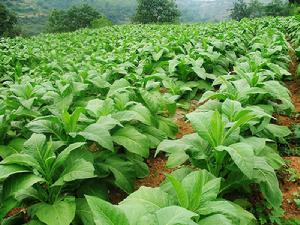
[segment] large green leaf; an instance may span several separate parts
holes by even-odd
[[[162,208],[166,207],[170,205],[170,201],[167,193],[164,192],[158,188],[140,187],[137,191],[128,196],[126,199],[122,201],[118,207],[125,213],[130,223],[130,225],[140,225],[139,223],[139,219],[143,216],[149,213],[153,213]]]
[[[211,111],[209,112],[195,112],[188,114],[187,113],[187,117],[192,124],[192,125],[195,130],[199,135],[201,137],[205,140],[207,140],[213,147],[215,143],[215,141],[214,134],[217,134],[215,135],[219,136],[219,134],[217,130],[215,132],[217,133],[212,133],[210,131],[212,118],[214,114],[215,113]]]
[[[10,165],[0,165],[0,181],[1,181],[14,174],[21,173],[23,173],[30,172],[30,171],[27,167],[18,165],[13,165],[14,164]]]
[[[62,135],[62,130],[61,123],[57,117],[53,116],[46,116],[44,117],[38,118],[30,122],[26,125],[27,128],[33,132],[41,134],[43,133],[52,134],[56,135],[57,138],[60,138]]]
[[[75,212],[76,206],[74,197],[68,197],[61,201],[58,201],[52,204],[40,203],[36,205],[33,206],[32,210],[33,212],[37,217],[40,221],[48,225],[70,225],[73,220],[75,216]]]
[[[254,176],[255,180],[259,183],[261,190],[264,196],[271,205],[275,208],[281,207],[280,206],[282,202],[282,195],[276,175],[273,168],[267,163],[263,157],[255,157],[254,160]]]
[[[2,200],[2,202],[0,204],[0,219],[2,222],[2,220],[10,211],[11,210],[16,207],[17,207],[19,203],[14,197],[10,197],[10,198],[5,199],[7,200]]]
[[[76,215],[80,218],[81,222],[85,225],[95,225],[94,218],[93,219],[93,214],[86,200],[87,199],[81,198],[77,198],[76,201]]]
[[[23,166],[39,169],[40,169],[39,163],[32,156],[25,154],[13,154],[7,157],[3,160],[0,163],[3,164],[7,165],[16,164]]]
[[[56,160],[55,161],[53,168],[58,168],[63,165],[68,157],[72,151],[77,149],[81,147],[87,143],[84,142],[78,142],[70,145],[66,148],[58,155]]]
[[[113,140],[110,133],[108,129],[100,123],[94,123],[85,128],[82,132],[79,132],[79,134],[88,140],[97,142],[99,145],[103,147],[112,151],[113,151]]]
[[[226,216],[234,221],[234,223],[232,224],[247,225],[254,225],[255,223],[255,217],[250,213],[245,210],[239,206],[232,203],[228,201],[222,200],[218,200],[214,201],[210,201],[203,203],[199,209],[197,211],[198,214],[202,215],[221,214]]]
[[[116,156],[115,157],[111,156],[113,157],[108,158],[104,163],[113,174],[115,178],[114,182],[119,188],[128,193],[131,193],[134,189],[134,183],[135,175],[134,166],[130,162],[123,160],[120,158]]]
[[[228,219],[225,215],[219,214],[214,214],[216,215],[209,216],[205,218],[200,220],[199,223],[199,224],[204,225],[214,225],[218,224],[227,225],[234,225],[231,220]]]
[[[174,189],[176,193],[177,198],[180,206],[184,208],[188,208],[189,207],[189,203],[190,199],[189,198],[188,193],[185,189],[181,182],[176,179],[176,178],[171,175],[166,175],[168,179],[171,183],[172,184]]]
[[[7,198],[11,196],[15,197],[18,193],[18,192],[23,191],[27,189],[36,183],[43,181],[44,181],[44,179],[40,177],[33,174],[18,174],[13,176],[12,176],[5,180],[3,187],[3,196],[5,196]]]
[[[94,221],[96,225],[121,225],[119,224],[126,225],[130,225],[125,215],[120,209],[105,201],[99,198],[94,197],[90,196],[86,196],[86,199],[94,217]]]
[[[95,177],[94,172],[94,168],[93,164],[83,159],[78,159],[74,161],[68,161],[65,166],[65,170],[63,172],[60,176],[58,180],[52,185],[54,186],[61,186],[68,182],[76,180],[86,179]]]
[[[215,149],[219,151],[227,151],[234,162],[243,173],[250,179],[252,179],[253,175],[254,165],[254,153],[253,148],[249,145],[245,143],[239,142],[241,143],[236,143],[229,146],[228,147],[224,146],[219,146]]]
[[[130,152],[134,153],[146,158],[149,154],[149,142],[146,136],[137,131],[134,127],[128,125],[116,131],[113,135],[113,141],[120,145],[124,147]]]
[[[198,224],[194,222],[192,218],[196,217],[199,215],[195,213],[188,210],[187,209],[176,206],[170,206],[161,209],[155,212],[155,215],[157,219],[158,223],[158,225],[175,225],[179,224],[192,225],[196,225]],[[142,224],[145,225],[147,224]]]
[[[12,154],[21,152],[23,148],[24,142],[27,140],[20,138],[16,138],[11,141],[10,141],[8,145],[0,145],[0,157],[4,158]]]

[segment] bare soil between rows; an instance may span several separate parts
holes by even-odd
[[[276,115],[278,125],[283,125],[291,127],[300,123],[300,77],[297,77],[296,72],[297,66],[300,64],[296,57],[294,51],[289,51],[289,54],[292,60],[289,67],[289,70],[292,75],[292,80],[286,82],[286,85],[289,90],[291,94],[291,98],[295,107],[295,111],[291,116],[281,115]],[[288,181],[288,176],[291,176],[287,174],[286,175],[281,182],[281,188],[283,196],[283,201],[282,208],[284,209],[285,213],[284,217],[288,219],[289,218],[295,218],[300,220],[300,208],[295,204],[294,200],[297,194],[300,193],[300,179],[293,182]],[[287,167],[291,168],[300,173],[300,157],[294,156],[289,157],[283,157],[287,162]],[[293,143],[292,146],[296,145],[300,145],[300,143]]]

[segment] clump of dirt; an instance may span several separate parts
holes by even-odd
[[[277,124],[280,125],[290,127],[293,125],[300,123],[300,116],[296,115],[289,116],[283,115],[273,115],[275,116],[277,120]]]
[[[178,127],[179,128],[176,137],[178,139],[182,138],[185,135],[194,133],[194,129],[192,127],[191,123],[186,120],[185,115],[188,113],[195,111],[195,109],[199,106],[199,102],[194,100],[193,99],[190,103],[190,107],[188,111],[186,111],[182,109],[177,109],[176,112],[175,120]]]
[[[295,80],[286,82],[287,86],[290,91],[292,95],[292,100],[295,107],[295,111],[298,113],[300,113],[300,77],[298,77],[294,76],[294,79]]]
[[[290,56],[292,60],[289,66],[289,71],[292,75],[293,80],[291,81],[286,82],[287,86],[290,91],[292,95],[292,100],[295,106],[295,110],[296,112],[300,112],[300,78],[298,75],[297,77],[296,71],[299,64],[299,62],[296,57],[295,52],[290,50],[289,53]]]
[[[194,133],[194,131],[191,124],[188,122],[184,120],[186,119],[180,118],[179,120],[178,118],[176,122],[179,128],[179,132],[177,133],[176,138],[178,139],[182,138],[185,135]]]
[[[283,194],[283,201],[282,208],[284,209],[285,213],[284,218],[286,219],[293,218],[300,219],[300,208],[298,208],[294,201],[295,195],[295,194],[299,193],[300,195],[300,182],[298,181],[294,182],[288,181],[288,178],[289,174],[286,174],[286,175],[282,181],[281,185],[281,189]],[[285,159],[289,162],[288,166],[291,168],[295,169],[299,174],[300,172],[300,157],[285,157]]]
[[[10,217],[17,215],[19,213],[21,213],[26,214],[27,212],[26,208],[15,208],[13,209],[7,214],[7,218]]]
[[[149,168],[149,176],[146,177],[142,179],[137,180],[136,183],[136,187],[137,189],[142,186],[151,187],[158,187],[165,179],[165,174],[168,174],[174,171],[174,169],[170,169],[166,168],[166,165],[167,159],[164,155],[160,155],[155,158],[152,158],[147,160],[147,164]]]

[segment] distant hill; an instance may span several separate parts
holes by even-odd
[[[47,22],[47,17],[50,11],[55,8],[62,9],[66,9],[74,5],[82,4],[86,3],[96,8],[100,12],[117,24],[128,23],[135,11],[136,5],[136,0],[2,0],[6,6],[16,13],[17,13],[20,19],[20,23],[24,31],[29,35],[40,33]],[[230,12],[228,11],[232,8],[234,0],[176,0],[181,13],[181,21],[184,22],[218,21],[228,18]],[[270,0],[260,0],[265,3],[270,2]]]

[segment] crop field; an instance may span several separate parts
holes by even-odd
[[[265,18],[210,24],[176,25],[127,25],[81,30],[72,33],[54,34],[44,34],[30,38],[0,39],[0,217],[1,225],[155,225],[241,225],[270,224],[287,225],[300,224],[300,171],[300,78],[300,20],[295,17],[281,18]]]

